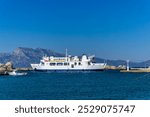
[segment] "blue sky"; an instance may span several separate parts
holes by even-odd
[[[137,61],[150,59],[150,0],[0,0],[0,52],[4,52],[11,51],[18,47],[29,47],[36,48],[38,47],[51,49],[60,52],[64,52],[67,47],[69,50],[70,54],[78,55],[83,53],[90,54],[95,54],[96,56],[108,59],[128,59]]]

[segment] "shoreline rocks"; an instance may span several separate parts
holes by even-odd
[[[0,75],[7,75],[9,71],[10,72],[13,71],[13,66],[12,62],[8,62],[5,64],[0,64]]]
[[[30,68],[13,68],[13,66],[12,62],[8,62],[5,64],[0,64],[0,75],[8,75],[8,72],[12,72],[13,70],[24,71],[30,71],[34,69]]]
[[[0,62],[0,75],[8,75],[8,72],[12,72],[13,70],[24,71],[31,71],[33,69],[31,68],[13,68],[13,66],[12,62],[8,62],[5,64],[1,64]]]
[[[106,65],[105,69],[108,70],[125,70],[126,68],[126,66],[120,65],[118,67],[114,66]]]

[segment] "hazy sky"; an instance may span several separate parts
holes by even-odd
[[[120,59],[141,60],[145,60],[150,59],[150,0],[0,0],[0,52],[4,52],[11,51],[18,47],[29,47],[36,48],[38,47],[51,49],[60,52],[64,52],[67,47],[70,53],[71,54],[78,55],[83,53],[90,54],[94,54],[99,57],[108,59]]]

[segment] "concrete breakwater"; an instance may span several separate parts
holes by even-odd
[[[130,69],[129,71],[125,70],[120,70],[120,72],[125,72],[138,73],[150,72],[150,68],[141,68],[137,69]]]

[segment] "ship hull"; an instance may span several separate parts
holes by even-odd
[[[83,70],[85,69],[81,70],[82,69],[78,70],[80,69],[68,70],[61,69],[55,70],[43,69],[34,69],[34,71],[53,71],[51,72],[59,71],[57,72],[61,71],[59,72],[64,71],[64,72],[67,71],[65,72],[69,71],[73,72],[74,71],[78,71],[76,72],[81,71],[104,71],[104,69],[89,69]]]
[[[31,64],[31,65],[33,69],[33,70],[40,71],[103,71],[105,68],[105,64],[99,64],[88,66],[83,66],[85,67],[81,66],[82,67],[77,66],[73,68],[70,66],[58,66],[60,67],[56,66],[58,67],[54,66],[56,67],[46,66],[42,66],[38,64]]]

